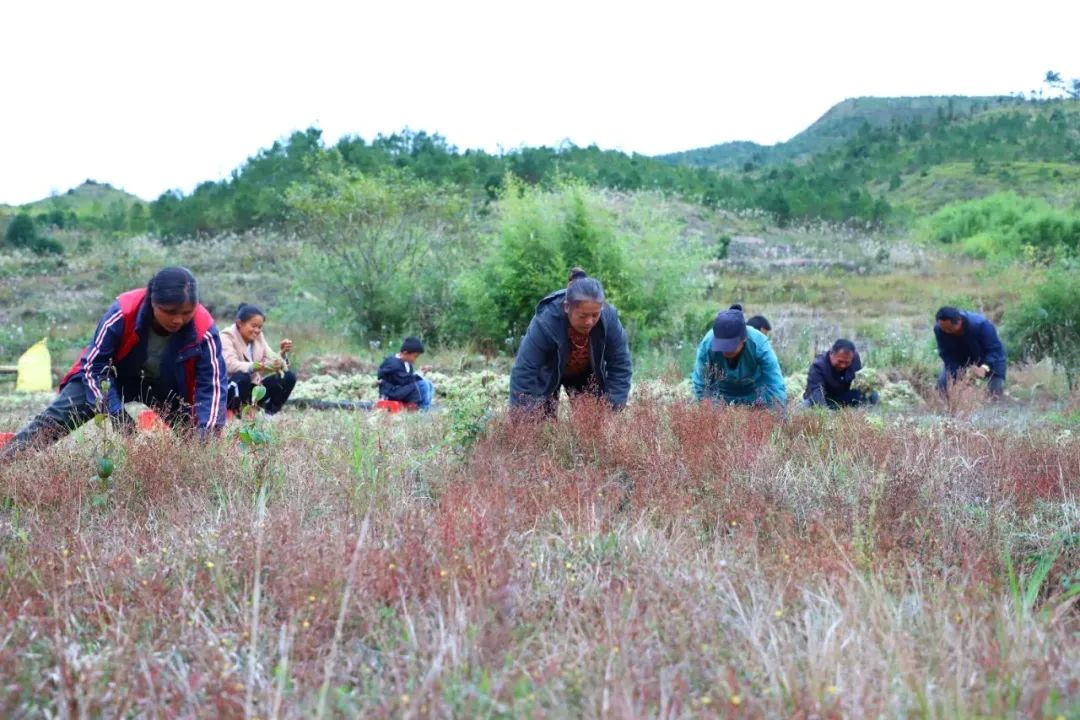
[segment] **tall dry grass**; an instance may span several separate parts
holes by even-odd
[[[6,717],[305,717],[317,714],[350,717],[1054,717],[1080,711],[1080,615],[1069,589],[1080,558],[1080,438],[1060,431],[991,431],[965,422],[810,413],[784,421],[762,412],[644,403],[617,415],[583,404],[557,425],[495,421],[465,455],[445,446],[452,416],[279,415],[265,469],[229,440],[178,447],[169,435],[128,438],[106,505],[90,503],[93,448],[72,440],[0,469],[3,512],[0,648],[0,711]]]

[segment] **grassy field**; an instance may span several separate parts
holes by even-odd
[[[638,397],[616,416],[587,403],[564,408],[557,424],[511,423],[499,402],[445,402],[438,413],[399,415],[287,410],[270,423],[271,443],[253,450],[230,433],[201,445],[156,432],[116,438],[117,464],[109,486],[94,477],[101,433],[93,424],[54,447],[0,467],[0,607],[0,713],[5,717],[507,717],[1080,718],[1080,401],[1047,366],[1010,369],[1009,399],[988,407],[975,388],[962,388],[947,406],[928,390],[936,365],[928,334],[936,305],[953,300],[998,316],[1034,271],[999,273],[904,242],[820,228],[796,231],[740,225],[728,260],[711,265],[703,317],[734,300],[770,317],[785,373],[796,373],[839,333],[856,339],[870,363],[911,382],[924,395],[921,404],[899,411],[773,414],[699,406],[678,395],[699,337],[637,353],[638,374],[674,391]],[[140,284],[165,261],[183,257],[218,306],[255,299],[271,311],[270,334],[294,336],[303,373],[366,373],[381,352],[338,338],[286,272],[301,250],[289,239],[266,235],[163,248],[143,238],[69,254],[61,267],[24,256],[0,256],[5,355],[51,331],[58,366],[68,363],[112,293]],[[509,361],[457,349],[430,354],[439,371],[506,370]],[[49,399],[0,394],[0,430],[16,428]],[[243,267],[223,268],[222,253],[245,258]]]

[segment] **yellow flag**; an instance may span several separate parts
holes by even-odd
[[[52,390],[51,357],[46,344],[46,339],[42,339],[29,348],[19,359],[17,363],[17,369],[16,392],[48,392]]]

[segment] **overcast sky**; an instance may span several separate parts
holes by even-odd
[[[10,0],[0,14],[0,203],[19,204],[64,191],[90,177],[150,199],[173,187],[188,193],[200,181],[221,179],[261,147],[314,124],[330,144],[346,133],[369,138],[406,127],[440,133],[459,148],[509,149],[562,142],[655,154],[743,139],[771,145],[796,135],[838,101],[858,96],[1006,94],[1038,87],[1048,68],[1068,78],[1080,76],[1077,34],[1080,2],[1037,0],[1004,4],[950,0],[772,2],[666,1],[422,2],[154,2]]]

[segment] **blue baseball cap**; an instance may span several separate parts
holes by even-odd
[[[735,305],[717,314],[713,326],[713,338],[711,348],[713,352],[733,352],[738,348],[740,343],[747,335],[745,318],[740,305]]]

